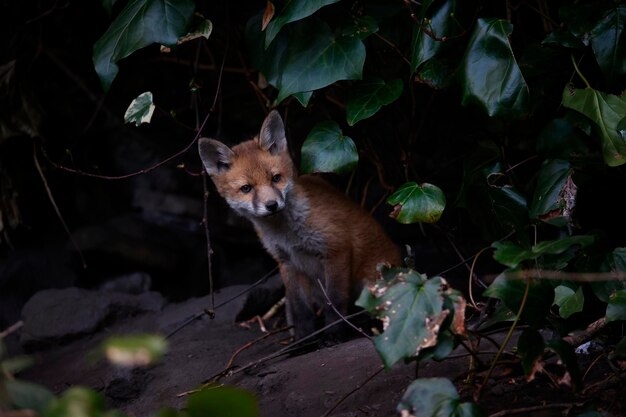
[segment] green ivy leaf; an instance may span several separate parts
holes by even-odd
[[[544,325],[550,309],[553,304],[554,296],[554,292],[552,287],[547,282],[539,280],[531,280],[526,301],[520,318],[529,324],[534,327],[540,327]],[[512,311],[516,314],[519,310],[526,288],[526,281],[522,279],[510,279],[505,277],[509,271],[505,271],[503,274],[499,275],[485,291],[483,294],[488,297],[499,299]]]
[[[583,247],[587,246],[594,242],[595,237],[590,235],[579,235],[577,236],[570,236],[556,240],[546,241],[542,241],[528,249],[519,246],[512,242],[495,242],[491,245],[496,249],[493,256],[496,261],[511,268],[515,268],[523,261],[536,259],[545,255],[556,255],[561,254],[566,251],[571,247],[575,245],[579,245]]]
[[[373,17],[369,16],[363,16],[355,18],[354,24],[345,27],[342,31],[342,36],[355,36],[362,40],[367,38],[372,34],[378,32],[379,28],[377,21]]]
[[[53,401],[43,415],[43,417],[64,417],[68,416],[77,417],[89,417],[102,415],[105,409],[105,403],[103,397],[98,393],[90,389],[82,387],[72,387],[67,390],[58,398]]]
[[[394,79],[387,81],[376,78],[369,80],[358,82],[350,92],[346,103],[347,123],[351,126],[362,120],[372,116],[383,106],[392,103],[401,95],[403,87],[402,79]]]
[[[155,107],[153,103],[153,96],[151,92],[144,92],[138,96],[131,102],[124,115],[124,122],[129,123],[134,122],[137,127],[143,123],[150,123]]]
[[[2,381],[8,395],[9,400],[15,408],[33,410],[41,415],[55,398],[52,392],[40,385],[30,382],[13,379],[4,379],[3,377]]]
[[[491,245],[495,250],[493,258],[500,263],[508,267],[513,268],[517,267],[523,261],[533,258],[532,250],[524,248],[510,241],[496,241]]]
[[[377,281],[375,285],[363,289],[361,295],[356,304],[382,320],[385,332],[374,338],[374,344],[387,369],[401,359],[411,359],[417,356],[422,349],[435,346],[444,321],[453,313],[448,309],[444,309],[444,290],[447,284],[440,276],[429,279],[413,270],[403,271],[390,270],[394,274],[392,279]]]
[[[169,46],[175,45],[179,37],[186,33],[195,8],[195,3],[191,0],[180,0],[173,2],[166,0],[130,0],[103,35],[94,45],[93,60],[97,74],[105,91],[109,89],[119,70],[116,63],[136,51],[153,43],[158,43]]]
[[[260,414],[258,404],[255,396],[250,392],[240,388],[228,386],[211,386],[191,395],[188,400],[186,410],[190,417],[258,417]]]
[[[570,122],[565,119],[554,119],[547,124],[541,131],[537,139],[536,149],[538,153],[546,158],[565,159],[589,154],[590,152],[585,143],[585,139],[581,131],[573,126]]]
[[[146,366],[154,363],[160,360],[167,350],[167,341],[162,335],[142,334],[137,335],[115,336],[111,337],[104,341],[103,346],[104,354],[110,362],[120,366],[129,367]]]
[[[617,82],[626,71],[626,32],[624,23],[626,20],[626,4],[615,4],[596,24],[591,32],[590,43],[597,61],[608,81],[611,83]]]
[[[399,188],[387,199],[387,203],[395,207],[390,216],[395,219],[400,223],[407,224],[419,222],[434,223],[439,220],[445,208],[446,202],[445,196],[440,188],[432,184],[424,183],[419,185],[414,182],[407,182]]]
[[[610,295],[607,306],[606,311],[605,317],[607,322],[619,320],[626,320],[626,290],[617,290]]]
[[[303,19],[311,15],[324,6],[338,2],[340,0],[286,0],[282,9],[276,13],[265,29],[265,49],[269,46],[280,31],[286,24]]]
[[[397,407],[397,411],[403,415],[425,417],[483,417],[487,415],[476,405],[472,403],[462,403],[459,395],[453,383],[448,378],[420,378],[410,384]]]
[[[571,32],[567,30],[557,30],[552,32],[542,41],[542,45],[562,46],[566,48],[577,49],[582,49],[586,46],[582,41]]]
[[[327,24],[317,20],[315,26],[305,25],[299,25],[298,29],[289,42],[289,48],[285,50],[280,74],[277,78],[275,87],[280,90],[275,102],[279,103],[291,94],[323,88],[339,80],[352,80],[361,79],[366,54],[364,45],[358,37],[346,36],[335,36]]]
[[[491,117],[518,118],[525,116],[528,111],[529,97],[529,89],[515,59],[509,40],[513,27],[510,22],[500,19],[486,19],[480,18],[469,42],[461,67],[461,79],[463,91],[463,97],[462,101],[464,105],[477,104]]]
[[[307,92],[303,92],[295,93],[294,92],[293,97],[297,99],[300,104],[305,108],[307,107],[310,100],[313,94],[313,91],[309,91]]]
[[[563,91],[562,101],[564,106],[572,109],[584,115],[593,121],[595,130],[601,141],[604,162],[611,167],[622,165],[626,162],[626,140],[622,137],[618,131],[618,125],[626,113],[626,98],[600,92],[591,88],[571,90],[567,88]]]
[[[537,183],[530,209],[530,217],[561,227],[573,223],[572,217],[574,208],[577,200],[577,187],[572,179],[573,171],[569,162],[564,160],[545,160],[538,174]]]
[[[569,318],[572,314],[580,312],[583,310],[584,300],[584,294],[581,286],[577,286],[576,290],[564,285],[560,285],[555,288],[555,298],[554,302],[559,308],[559,315],[565,319]]]
[[[303,173],[320,172],[333,172],[341,174],[351,172],[356,166],[358,162],[358,155],[355,143],[350,137],[344,136],[338,124],[332,121],[326,121],[316,124],[303,143],[301,151],[301,168]]]
[[[450,38],[459,34],[464,29],[459,22],[459,16],[462,18],[466,15],[461,8],[466,1],[450,0],[452,1],[438,2],[433,1],[423,2],[420,12],[417,18],[421,22],[423,27],[415,24],[412,38],[411,53],[411,68],[412,72],[416,72],[421,65],[425,63],[438,54],[444,49],[450,46],[450,40],[443,41],[442,39]],[[425,33],[424,28],[428,30],[431,33]]]
[[[177,44],[181,44],[202,37],[208,40],[213,29],[213,25],[211,21],[205,18],[201,15],[197,13],[194,13],[190,26],[189,30],[187,34],[182,36],[178,38]]]
[[[435,58],[431,58],[422,65],[419,68],[415,75],[415,81],[421,83],[425,84],[434,89],[443,89],[447,87],[452,83],[454,76],[454,68],[447,62]]]

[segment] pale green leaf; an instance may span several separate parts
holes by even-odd
[[[604,160],[606,164],[613,167],[621,165],[626,162],[626,140],[620,135],[618,126],[626,113],[626,98],[601,92],[590,88],[582,89],[573,89],[566,88],[563,93],[562,100],[564,106],[573,109],[589,118],[594,124],[596,135],[600,138]]]
[[[401,79],[393,79],[388,81],[377,79],[366,80],[356,83],[350,92],[346,104],[347,123],[351,126],[362,120],[372,116],[383,106],[394,102],[402,94],[403,84]]]
[[[390,217],[394,218],[400,223],[406,224],[419,222],[434,223],[439,220],[445,208],[446,202],[445,196],[440,188],[434,185],[426,183],[418,185],[416,182],[408,182],[403,185],[393,194],[387,199],[387,203],[395,207]]]
[[[144,92],[138,96],[131,102],[124,115],[124,122],[129,123],[134,122],[137,127],[143,123],[150,123],[155,107],[153,103],[153,96],[151,92]]]

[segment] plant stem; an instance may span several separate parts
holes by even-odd
[[[499,358],[509,341],[511,337],[523,310],[528,296],[530,285],[530,278],[527,278],[525,290],[521,303],[515,318],[510,328],[497,353],[492,362],[483,382],[479,387],[474,397],[475,401],[479,399],[483,388],[488,381],[492,373]]]
[[[583,75],[580,70],[573,56],[574,55],[570,55],[574,68],[579,77],[583,80],[587,87],[587,88],[591,88],[591,85]]]

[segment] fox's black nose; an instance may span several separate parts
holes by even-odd
[[[274,200],[269,200],[265,205],[267,210],[272,213],[277,211],[278,207],[278,203]]]

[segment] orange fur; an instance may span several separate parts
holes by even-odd
[[[360,207],[319,177],[308,175],[298,176],[288,153],[283,124],[277,112],[273,111],[267,116],[257,137],[230,148],[218,141],[202,138],[199,143],[200,156],[218,191],[235,211],[249,219],[266,249],[278,262],[287,297],[288,319],[295,329],[295,337],[300,338],[314,330],[315,311],[323,307],[327,322],[337,318],[336,312],[329,308],[317,281],[322,283],[333,305],[343,314],[347,313],[364,284],[377,278],[376,268],[379,262],[399,266],[401,262],[399,250],[376,221]]]

